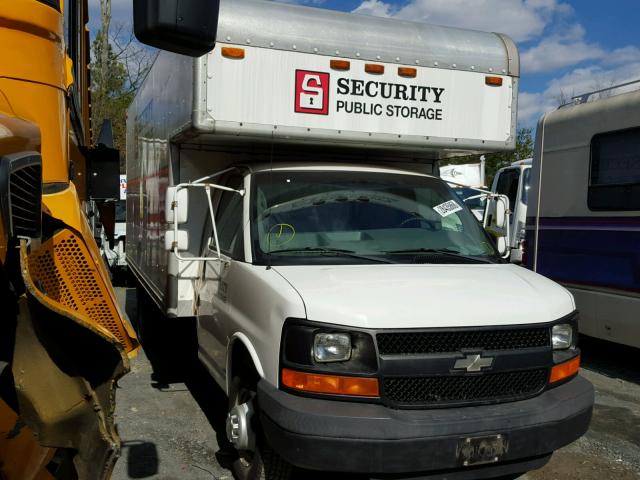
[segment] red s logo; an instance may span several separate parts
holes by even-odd
[[[300,113],[306,113],[324,115],[328,115],[329,97],[329,83],[330,77],[329,73],[300,70],[296,70],[295,85],[295,112]]]

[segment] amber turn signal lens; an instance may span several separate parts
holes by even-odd
[[[503,82],[503,81],[502,77],[492,76],[486,76],[485,79],[485,83],[486,85],[495,86],[502,86]]]
[[[398,75],[402,77],[411,78],[415,78],[417,75],[417,70],[416,68],[408,67],[399,67],[398,70]]]
[[[336,70],[340,70],[345,71],[350,69],[350,62],[346,60],[339,60],[334,59],[330,60],[330,68]]]
[[[244,59],[245,57],[245,50],[241,48],[227,47],[222,47],[221,52],[222,56],[229,58],[238,59]]]
[[[300,391],[338,395],[377,397],[379,396],[379,387],[378,380],[374,378],[351,377],[300,372],[291,370],[284,368],[282,371],[282,382],[286,387]]]
[[[365,72],[375,74],[383,74],[385,69],[384,65],[376,64],[371,64],[367,63],[366,65],[365,63]]]
[[[580,363],[581,359],[579,354],[578,356],[566,362],[557,365],[553,367],[551,373],[549,383],[555,383],[573,376],[578,373],[580,367]]]

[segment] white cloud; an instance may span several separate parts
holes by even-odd
[[[603,59],[604,63],[609,64],[621,64],[633,62],[640,62],[640,48],[635,46],[626,46],[626,47],[615,49],[606,55]],[[639,77],[640,77],[640,72],[638,73]]]
[[[380,0],[365,0],[352,12],[356,13],[369,15],[383,17],[387,17],[391,16],[392,10],[391,5],[388,4]]]
[[[297,4],[306,5],[318,6],[323,4],[327,0],[267,0],[270,1],[275,1],[281,3]]]
[[[539,93],[521,92],[519,96],[518,115],[518,120],[521,125],[533,126],[541,115],[556,108],[562,103],[571,101],[572,97],[578,96],[586,93],[609,88],[616,85],[640,79],[640,56],[634,62],[621,64],[612,68],[606,68],[600,64],[581,68],[577,68],[562,76],[549,81],[545,90]],[[638,89],[640,85],[636,84],[614,90],[616,94]],[[598,95],[592,98],[597,99]]]
[[[525,41],[539,36],[556,14],[565,14],[572,10],[566,3],[555,0],[413,0],[403,7],[396,10],[389,4],[381,0],[364,0],[355,11],[376,15],[389,16],[410,20],[477,30],[494,31],[508,34],[517,41]]]
[[[584,41],[585,31],[581,25],[577,24],[568,29],[564,29],[562,33],[545,37],[536,45],[521,53],[521,63],[524,73],[531,73],[548,72],[575,65],[588,60],[596,60],[602,58],[606,52],[597,44]]]

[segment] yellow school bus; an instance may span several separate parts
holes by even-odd
[[[116,381],[129,370],[129,358],[137,353],[138,343],[123,315],[83,211],[87,173],[91,155],[88,15],[87,0],[9,0],[0,2],[0,480],[19,480],[59,478],[108,479],[119,452],[120,443],[113,421]]]

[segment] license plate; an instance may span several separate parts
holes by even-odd
[[[457,451],[457,457],[460,465],[465,466],[470,466],[498,462],[504,457],[508,450],[508,440],[506,436],[501,434],[478,437],[468,437],[460,440]]]

